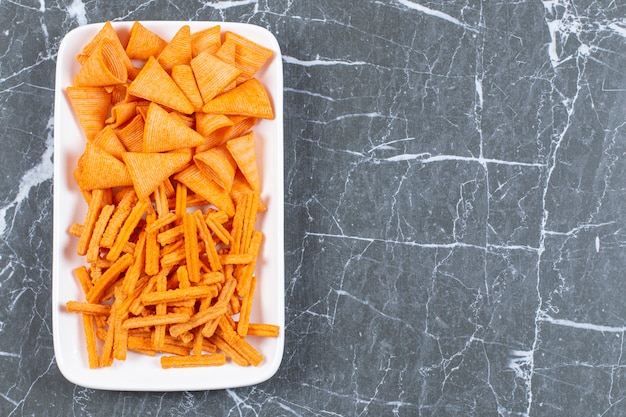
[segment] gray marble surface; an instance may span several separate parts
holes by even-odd
[[[626,302],[626,208],[626,5],[618,0],[482,1],[369,0],[91,1],[0,0],[0,416],[98,416],[626,416]],[[281,368],[271,380],[253,387],[208,392],[140,393],[97,391],[69,384],[57,370],[52,344],[51,314],[53,105],[56,56],[61,38],[76,26],[108,20],[163,20],[237,21],[257,24],[274,32],[282,48],[285,79],[285,231],[286,346]]]

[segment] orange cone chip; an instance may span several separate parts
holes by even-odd
[[[84,63],[72,82],[76,86],[87,86],[96,87],[111,86],[126,83],[128,79],[128,72],[122,57],[117,53],[119,52],[112,41],[105,39],[98,46],[95,50]]]
[[[229,140],[226,145],[232,156],[237,163],[238,167],[254,191],[255,190],[260,190],[260,182],[256,160],[256,154],[255,143],[252,132],[241,137]]]
[[[199,195],[219,209],[224,211],[230,216],[234,215],[235,210],[233,201],[228,194],[219,187],[214,181],[203,175],[201,171],[194,165],[175,175],[175,179],[181,182],[194,192]]]
[[[138,22],[134,22],[130,32],[128,43],[126,47],[126,51],[130,59],[147,60],[151,57],[157,57],[167,44],[167,42]]]
[[[123,125],[133,119],[137,114],[137,107],[140,102],[134,101],[130,102],[120,102],[114,105],[111,109],[111,115],[106,121],[112,128],[116,128]]]
[[[192,60],[191,64],[196,80],[200,92],[204,103],[208,102],[221,92],[227,86],[239,76],[240,72],[237,68],[220,60],[209,52],[203,52]]]
[[[211,113],[231,115],[238,115],[268,119],[274,119],[274,114],[273,109],[266,89],[255,77],[218,96],[204,105],[202,111],[206,113]]]
[[[235,66],[242,71],[238,81],[240,83],[249,79],[273,56],[273,51],[270,49],[258,44],[251,40],[233,32],[227,32],[224,37],[224,43],[231,42],[236,44]]]
[[[221,27],[218,25],[196,32],[191,35],[192,45],[192,53],[194,58],[204,51],[211,53],[217,52],[221,44]]]
[[[154,57],[150,57],[148,61],[128,87],[128,93],[134,96],[149,100],[178,111],[184,114],[191,114],[194,110],[193,106],[184,94],[172,79],[168,73],[162,68]]]
[[[79,159],[78,166],[75,175],[81,189],[90,190],[101,188],[109,188],[130,185],[132,185],[132,180],[126,167],[122,162],[93,143],[87,142],[85,151]]]
[[[182,64],[189,64],[192,58],[192,53],[190,29],[189,25],[183,25],[170,41],[163,49],[158,56],[157,60],[162,67],[168,72],[171,72],[174,66]]]
[[[143,116],[139,114],[123,127],[114,130],[120,141],[127,151],[134,152],[141,151],[143,147],[143,135],[145,124]]]
[[[217,130],[227,127],[233,126],[234,123],[231,119],[224,115],[209,114],[203,113],[196,113],[196,130],[202,135],[206,138],[208,136]]]
[[[123,63],[126,67],[129,74],[135,70],[129,57],[128,57],[122,44],[110,21],[107,21],[102,28],[87,45],[83,48],[82,53],[83,55],[87,56],[91,55],[101,42],[106,39],[112,42],[115,46],[117,55],[122,58]]]
[[[184,122],[168,113],[156,103],[151,103],[148,112],[145,128],[142,148],[143,152],[161,152],[191,147],[195,147],[204,143],[204,138],[196,131],[186,126]]]
[[[195,163],[202,172],[204,174],[210,178],[223,188],[227,193],[231,190],[235,174],[237,168],[237,164],[225,146],[219,146],[197,154],[194,157]]]
[[[102,129],[94,139],[93,143],[97,145],[121,161],[121,154],[127,151],[124,146],[119,139],[116,134],[111,127],[108,125]]]
[[[111,103],[111,94],[102,88],[92,87],[68,87],[66,91],[74,112],[84,132],[87,139],[92,140],[103,128],[109,112],[109,107]]]
[[[192,68],[188,65],[177,65],[172,68],[171,73],[172,78],[194,107],[194,111],[199,112],[203,105],[202,98],[198,89]]]
[[[186,166],[190,159],[190,155],[186,153],[174,153],[176,152],[162,154],[156,153],[140,153],[128,152],[123,154],[123,158],[133,182],[136,193],[139,199],[144,199],[149,197],[163,181]]]

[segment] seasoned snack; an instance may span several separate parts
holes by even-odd
[[[66,94],[85,135],[85,151],[79,158],[74,176],[88,207],[84,222],[70,227],[76,239],[76,253],[85,257],[85,265],[75,268],[76,277],[84,293],[84,300],[66,300],[66,311],[81,314],[90,368],[111,366],[114,360],[125,360],[127,350],[149,355],[162,354],[159,362],[162,368],[216,366],[231,362],[244,366],[261,364],[264,356],[245,338],[249,335],[277,338],[280,328],[271,324],[250,322],[256,284],[255,270],[264,235],[256,229],[257,213],[268,209],[262,202],[253,128],[259,119],[274,117],[271,101],[263,85],[253,75],[272,57],[271,51],[231,32],[225,34],[223,43],[219,26],[194,33],[185,25],[168,42],[136,21],[124,46],[108,21],[77,57],[82,66]]]

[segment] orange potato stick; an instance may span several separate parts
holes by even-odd
[[[223,244],[229,244],[233,239],[230,233],[224,227],[221,222],[217,221],[214,216],[208,214],[205,218],[207,225],[219,239]]]
[[[201,279],[201,283],[204,285],[210,285],[223,284],[225,281],[225,277],[222,271],[215,271],[213,272],[207,273],[202,275]]]
[[[192,286],[188,278],[188,275],[187,270],[185,266],[182,266],[177,269],[176,274],[179,284],[179,288],[182,289],[186,289]]]
[[[185,254],[188,273],[190,282],[195,283],[199,281],[199,275],[200,271],[199,262],[199,252],[197,228],[195,217],[190,212],[185,212],[183,218],[184,237],[185,247]]]
[[[109,315],[111,308],[109,305],[95,304],[70,300],[66,302],[66,312],[74,312],[86,314],[97,315]]]
[[[252,235],[249,254],[250,254],[252,258],[252,262],[244,267],[242,271],[241,275],[238,280],[237,293],[241,296],[245,296],[247,292],[253,275],[255,270],[258,256],[263,239],[264,236],[262,232],[255,230]]]
[[[166,325],[180,323],[184,322],[190,319],[190,314],[180,313],[168,313],[161,316],[152,315],[143,317],[134,317],[126,319],[122,324],[122,328],[127,329],[147,327],[161,325]]]
[[[248,201],[250,197],[250,193],[245,193],[237,197],[238,198],[235,203],[235,214],[232,221],[231,233],[232,241],[229,253],[234,254],[238,254],[243,252],[241,248],[241,242],[244,226],[244,222],[246,214],[246,209]]]
[[[179,223],[183,220],[184,213],[186,212],[187,194],[188,189],[184,184],[178,183],[176,187],[176,200],[175,198],[176,203],[175,212],[177,219]]]
[[[237,333],[242,337],[246,337],[248,330],[249,323],[250,319],[250,315],[252,308],[256,283],[256,277],[253,276],[248,290],[246,296],[245,296],[241,305],[240,316],[239,321],[237,325]]]
[[[248,336],[273,337],[278,337],[279,335],[280,327],[276,325],[256,323],[249,323],[248,328]]]
[[[166,325],[161,324],[155,326],[153,334],[153,348],[156,350],[160,350],[165,343],[165,339]],[[157,278],[156,285],[156,292],[152,294],[158,294],[165,293],[167,286],[167,276],[161,275]],[[157,316],[164,316],[167,312],[167,303],[161,302],[156,304],[155,312]],[[147,294],[141,299],[143,300]]]
[[[199,236],[202,240],[204,244],[204,251],[206,254],[212,271],[220,271],[222,268],[215,244],[201,211],[197,209],[193,214],[196,221]]]
[[[125,193],[116,208],[108,224],[99,245],[105,248],[109,248],[112,246],[119,231],[132,209],[132,205],[137,201],[135,191]]]
[[[160,251],[159,244],[157,240],[157,232],[146,232],[146,253],[145,270],[146,274],[151,276],[155,275],[159,272],[160,264]],[[147,215],[147,222],[148,226],[154,223],[155,215]]]
[[[128,336],[128,348],[129,350],[145,352],[150,352],[157,353],[152,347],[152,342],[149,337],[133,336]],[[184,356],[189,355],[189,348],[182,346],[175,345],[166,343],[161,347],[159,351],[161,352]]]
[[[195,356],[200,355],[202,354],[204,345],[204,338],[202,334],[202,327],[198,325],[193,331],[194,336],[191,354]]]
[[[233,264],[237,265],[248,264],[253,261],[251,254],[227,254],[220,256],[220,261],[223,265],[228,264]]]
[[[218,354],[209,354],[189,356],[162,356],[159,360],[163,369],[174,368],[201,367],[210,366],[219,366],[225,364],[226,356],[223,354],[216,353]]]
[[[213,334],[208,340],[215,345],[219,349],[225,353],[233,362],[240,366],[246,367],[250,365],[246,358],[233,347],[217,334]]]
[[[143,304],[141,302],[141,297],[147,293],[154,291],[159,274],[160,275],[168,276],[172,268],[166,267],[159,271],[156,275],[150,277],[150,278],[143,287],[139,295],[137,295],[130,306],[128,310],[134,315],[138,316],[144,308]]]
[[[85,295],[89,292],[93,286],[92,280],[86,267],[84,265],[74,269],[74,272],[79,283]]]
[[[177,337],[184,333],[189,331],[208,322],[208,321],[219,317],[226,313],[227,310],[225,306],[220,305],[220,306],[217,305],[195,313],[187,322],[171,325],[169,328],[169,332],[172,337]]]
[[[236,285],[236,281],[232,278],[229,278],[225,283],[223,288],[219,295],[215,306],[222,306],[226,307],[234,293]],[[205,338],[211,337],[214,333],[220,321],[219,317],[205,323],[203,328],[202,333]]]
[[[166,254],[162,254],[160,262],[161,267],[175,267],[185,262],[186,256],[185,252],[184,247],[177,250]]]
[[[84,313],[82,315],[83,327],[85,335],[87,352],[88,356],[88,361],[89,367],[93,369],[99,366],[98,356],[96,342],[96,337],[94,325],[93,315]]]
[[[148,204],[146,201],[140,200],[133,208],[130,214],[124,223],[117,236],[113,245],[106,256],[106,260],[114,261],[119,257],[126,243],[129,239],[132,233],[146,211]]]
[[[144,294],[141,299],[142,303],[146,306],[151,305],[155,305],[161,303],[173,303],[193,299],[193,300],[207,297],[211,298],[218,295],[214,292],[214,288],[206,285],[193,286],[193,287],[173,289],[172,290],[152,292]]]
[[[160,217],[153,222],[149,225],[147,225],[145,229],[147,233],[154,233],[163,227],[167,226],[175,221],[177,217],[175,213],[169,211],[168,213]]]
[[[126,271],[133,261],[133,257],[129,254],[125,254],[116,260],[102,275],[95,283],[93,287],[86,296],[88,302],[93,303],[99,303],[104,292],[112,285],[122,272]]]
[[[153,198],[155,203],[155,207],[159,218],[164,217],[169,214],[169,201],[168,201],[165,188],[164,183],[161,183],[154,192]]]
[[[145,231],[141,231],[133,254],[133,263],[127,271],[123,280],[122,290],[127,294],[133,293],[137,282],[145,269],[146,255],[146,244],[147,234]]]
[[[251,345],[244,339],[238,336],[238,335],[229,324],[225,317],[222,317],[215,332],[245,358],[248,362],[254,366],[258,366],[263,360],[263,356]]]
[[[111,204],[103,207],[95,224],[89,243],[86,256],[86,261],[89,263],[95,262],[98,258],[100,254],[100,241],[107,225],[114,211],[115,206]]]
[[[84,230],[84,229],[83,225],[77,223],[73,223],[69,228],[68,233],[73,236],[79,238],[82,234]]]
[[[91,237],[101,210],[103,205],[104,191],[103,189],[97,189],[92,192],[92,196],[89,202],[88,208],[83,227],[83,231],[77,245],[77,254],[82,256],[86,255]]]

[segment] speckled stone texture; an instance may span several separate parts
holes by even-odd
[[[626,416],[626,360],[623,356],[626,327],[626,208],[626,4],[613,0],[479,1],[371,0],[93,1],[0,1],[0,415],[5,416],[391,416]],[[69,384],[57,370],[52,345],[51,313],[53,104],[56,55],[61,38],[76,26],[109,20],[166,20],[238,21],[257,24],[273,32],[281,45],[285,78],[285,231],[286,346],[281,368],[271,380],[256,386],[212,392],[140,393],[96,391]]]

